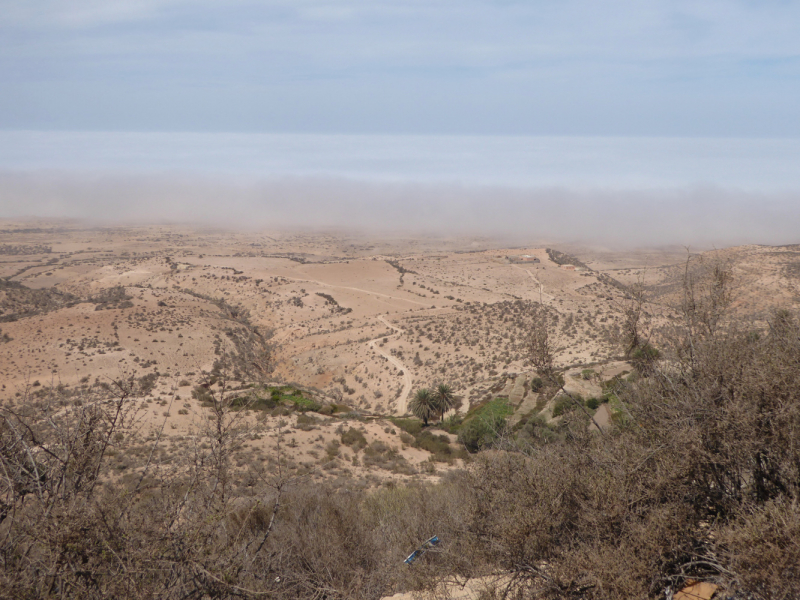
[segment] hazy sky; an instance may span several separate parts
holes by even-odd
[[[800,137],[800,2],[789,0],[390,0],[0,0],[0,129],[385,133]]]
[[[252,227],[348,227],[443,232],[481,232],[517,240],[597,241],[609,245],[775,243],[797,242],[800,219],[800,0],[0,0],[0,217],[73,217],[120,221],[197,221]]]
[[[755,193],[800,192],[800,139],[555,136],[289,134],[169,132],[70,132],[0,131],[0,171],[57,171],[74,173],[178,174],[246,183],[262,180],[320,178],[376,182],[495,186],[522,189],[544,188],[642,190],[709,187]]]

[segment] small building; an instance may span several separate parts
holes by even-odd
[[[570,271],[575,271],[576,269],[575,265],[568,264],[564,264],[560,266],[562,269]]]
[[[511,256],[507,257],[511,263],[526,263],[531,264],[540,263],[540,259],[534,256],[530,255],[519,255],[515,256]]]

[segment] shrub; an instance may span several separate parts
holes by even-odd
[[[421,433],[423,426],[421,422],[415,419],[399,418],[391,418],[390,421],[400,429],[415,437]]]
[[[329,442],[325,447],[326,453],[329,459],[332,459],[339,455],[340,443],[339,441],[334,439]]]
[[[549,424],[542,415],[534,414],[520,421],[516,429],[517,435],[516,441],[522,449],[526,446],[536,446],[563,440],[563,435],[561,434],[560,427]]]
[[[451,451],[449,438],[445,435],[435,435],[428,431],[423,431],[416,440],[415,446],[428,452],[434,455],[450,455]]]
[[[299,396],[294,396],[288,399],[293,403],[295,409],[301,412],[312,411],[316,412],[323,408],[321,404],[313,400]]]
[[[345,432],[341,433],[341,443],[347,446],[352,447],[355,452],[367,446],[367,440],[363,433],[359,430],[351,427]]]
[[[469,452],[477,452],[482,449],[489,447],[497,438],[503,430],[505,423],[505,419],[494,419],[492,420],[473,420],[465,424],[461,429],[458,436],[458,440],[466,447]]]
[[[572,411],[577,408],[578,403],[583,404],[583,398],[578,394],[572,392],[571,397],[565,394],[559,395],[553,407],[552,416],[556,417]]]
[[[296,424],[295,427],[303,431],[310,431],[316,429],[318,426],[319,420],[312,415],[302,413],[297,416]]]
[[[450,433],[457,433],[457,432],[462,424],[464,419],[463,415],[459,414],[453,414],[442,421],[439,425],[441,428]]]
[[[458,439],[470,452],[476,452],[493,444],[500,434],[504,432],[506,425],[506,417],[513,413],[513,408],[508,403],[506,399],[498,398],[474,410],[467,417],[459,432]]]
[[[274,409],[278,404],[273,397],[263,397],[256,395],[251,392],[250,394],[233,398],[230,404],[232,409],[238,409],[245,408],[249,410],[264,411]],[[206,403],[210,402],[210,393]]]
[[[213,399],[211,392],[206,388],[202,386],[196,386],[192,392],[192,397],[199,402],[201,405],[206,406],[210,405]]]
[[[649,343],[645,343],[633,349],[630,354],[631,363],[638,373],[644,375],[648,375],[653,372],[654,364],[660,357],[660,351]]]
[[[390,449],[386,444],[381,441],[377,440],[368,445],[365,450],[365,454],[368,456],[373,456],[377,454],[383,454],[389,451]]]

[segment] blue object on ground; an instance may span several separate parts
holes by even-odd
[[[439,544],[440,540],[439,540],[438,536],[433,536],[427,540],[417,549],[408,556],[404,561],[405,564],[410,565],[420,556],[426,552],[429,549]]]

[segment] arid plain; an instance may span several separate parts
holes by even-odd
[[[496,240],[470,237],[430,239],[331,232],[237,232],[176,226],[92,227],[77,222],[4,222],[0,225],[0,371],[4,403],[45,397],[49,389],[73,390],[75,401],[89,384],[127,377],[150,377],[147,391],[140,399],[144,430],[163,430],[175,449],[204,416],[194,389],[233,341],[227,333],[232,312],[247,315],[249,323],[271,339],[274,367],[269,379],[276,385],[295,387],[317,402],[343,407],[361,419],[353,422],[367,443],[380,442],[393,453],[390,461],[358,462],[358,447],[338,447],[344,421],[331,414],[260,415],[258,423],[273,434],[283,428],[292,469],[317,477],[357,477],[372,485],[391,477],[430,477],[460,463],[460,458],[433,464],[430,453],[406,439],[386,417],[407,415],[409,399],[417,389],[447,383],[461,400],[461,413],[497,397],[506,398],[516,411],[510,422],[535,412],[553,420],[554,398],[541,398],[529,385],[535,375],[527,352],[531,310],[540,303],[555,311],[559,367],[566,367],[566,388],[588,398],[601,395],[601,382],[632,370],[622,357],[620,326],[634,285],[642,284],[647,301],[644,312],[647,331],[665,331],[678,316],[684,275],[705,262],[722,261],[731,267],[735,282],[734,311],[758,322],[776,308],[796,308],[800,299],[800,247],[747,246],[696,253],[680,248],[621,251],[537,244],[511,248]],[[270,452],[269,436],[255,436],[246,444],[251,453]],[[612,417],[613,407],[600,406],[598,421]]]

